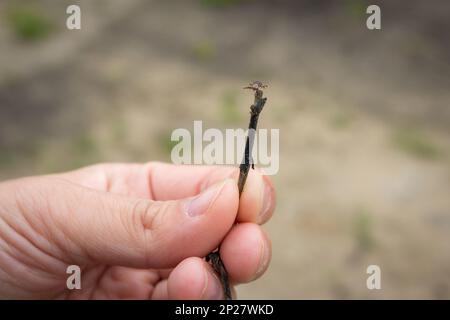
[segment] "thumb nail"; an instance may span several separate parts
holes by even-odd
[[[232,181],[231,179],[227,179],[223,181],[210,187],[194,198],[188,203],[187,210],[187,214],[192,217],[198,216],[206,213],[209,208],[216,198],[220,193],[224,186],[228,181]]]
[[[206,277],[205,284],[205,288],[203,291],[202,296],[201,298],[205,300],[218,300],[223,299],[223,290],[222,285],[220,281],[216,275],[211,270],[205,269]]]

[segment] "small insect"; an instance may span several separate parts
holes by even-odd
[[[256,91],[263,89],[268,87],[268,85],[264,85],[261,81],[253,81],[253,82],[248,85],[249,86],[244,87],[244,89],[250,89]]]

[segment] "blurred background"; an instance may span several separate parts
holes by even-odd
[[[192,128],[194,120],[203,120],[204,127],[242,128],[247,126],[251,95],[240,88],[253,80],[260,80],[271,85],[265,92],[269,100],[260,120],[260,128],[280,128],[280,171],[273,179],[279,195],[275,217],[265,227],[273,241],[273,261],[268,271],[259,281],[238,287],[239,298],[307,299],[312,298],[450,298],[450,40],[450,3],[446,1],[392,1],[254,0],[180,0],[176,1],[122,0],[71,1],[59,0],[1,0],[0,5],[0,179],[68,170],[97,162],[170,160],[171,133],[174,128]],[[66,27],[66,7],[71,4],[81,5],[82,30],[69,31]],[[366,28],[366,7],[377,3],[381,8],[381,30],[371,31]],[[366,269],[369,264],[380,265],[382,290],[368,290]]]

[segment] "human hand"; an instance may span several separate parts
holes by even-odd
[[[0,298],[35,299],[43,298],[76,299],[222,299],[223,294],[220,282],[210,265],[201,259],[220,245],[220,254],[233,284],[253,281],[266,271],[271,255],[271,243],[259,225],[271,218],[275,205],[275,192],[268,178],[256,170],[251,170],[239,201],[237,184],[238,169],[227,167],[197,166],[178,166],[159,163],[143,164],[100,164],[66,173],[18,179],[0,183]],[[69,290],[66,285],[67,275],[66,270],[68,265],[78,265],[81,269],[81,290]]]

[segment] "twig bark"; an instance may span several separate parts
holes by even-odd
[[[255,81],[243,89],[250,89],[254,91],[254,102],[250,108],[250,114],[251,114],[246,141],[244,156],[239,168],[240,169],[238,182],[239,196],[240,197],[242,193],[250,168],[254,169],[253,159],[251,155],[259,116],[268,98],[264,98],[262,88],[268,87],[257,81]],[[212,266],[216,273],[220,276],[220,280],[224,291],[224,296],[226,300],[232,300],[232,296],[230,286],[228,273],[220,257],[220,246],[217,250],[211,253],[206,256],[206,261],[211,263]]]

